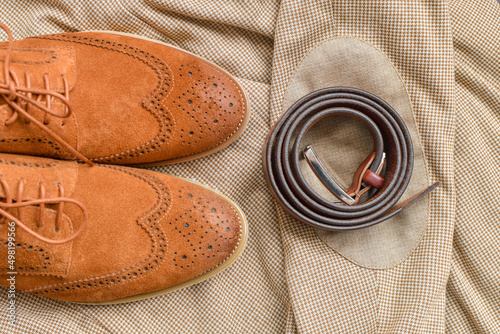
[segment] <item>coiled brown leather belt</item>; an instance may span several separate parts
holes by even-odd
[[[395,215],[438,186],[438,182],[400,204],[396,204],[406,189],[411,177],[413,166],[413,148],[411,138],[407,128],[402,119],[392,107],[376,96],[358,89],[342,87],[324,89],[308,94],[293,104],[275,125],[268,137],[263,152],[264,172],[270,189],[275,197],[288,213],[297,219],[310,225],[329,230],[346,230],[367,227],[381,222]],[[342,203],[329,201],[316,193],[306,181],[299,167],[299,146],[306,132],[317,122],[327,117],[346,116],[362,122],[370,131],[374,139],[374,150],[356,171],[352,185],[347,190],[336,180],[321,162],[311,147],[306,148],[303,154],[316,175],[323,183]],[[359,203],[360,197],[372,187],[379,189],[364,203]],[[386,160],[384,177],[380,176],[384,166]]]

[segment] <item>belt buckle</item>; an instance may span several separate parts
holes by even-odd
[[[366,159],[361,164],[358,168],[353,178],[353,182],[350,187],[346,189],[329,170],[321,160],[312,145],[307,145],[303,152],[304,157],[314,173],[322,183],[334,196],[347,205],[351,206],[357,204],[361,196],[365,193],[372,187],[381,188],[385,180],[380,175],[385,163],[385,152],[382,153],[382,159],[379,165],[372,168],[372,163],[376,154],[375,152],[370,153]]]

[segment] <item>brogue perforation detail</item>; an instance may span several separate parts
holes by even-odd
[[[43,259],[43,265],[34,266],[26,267],[17,266],[16,269],[20,274],[33,274],[38,271],[43,275],[43,271],[47,270],[52,264],[51,260],[51,256],[48,250],[43,249],[40,245],[29,245],[26,243],[22,243],[18,242],[14,245],[18,248],[28,251],[36,252],[40,254],[39,256]],[[10,242],[0,239],[0,245],[7,247]],[[11,271],[8,267],[4,267],[0,269],[6,272]],[[63,271],[55,272],[56,273],[60,273]]]
[[[54,167],[59,164],[59,161],[55,160],[54,160],[49,163],[40,164],[36,163],[23,162],[11,160],[0,159],[0,164],[6,165],[10,165],[22,167],[29,167],[46,168],[50,168]]]
[[[51,148],[53,152],[53,155],[61,156],[62,158],[63,154],[63,151],[60,145],[55,141],[48,138],[2,138],[4,139],[0,139],[0,144],[36,144],[34,143],[42,144]]]
[[[10,62],[14,64],[36,65],[53,63],[54,61],[58,59],[58,54],[53,50],[42,49],[30,48],[13,48],[13,51],[18,52],[28,52],[49,53],[50,55],[46,60],[38,61],[18,61],[11,59]],[[7,50],[7,47],[2,47],[1,50]],[[0,59],[0,63],[4,63],[4,59]]]
[[[197,263],[214,258],[220,253],[221,243],[228,241],[227,233],[231,232],[229,227],[230,223],[227,219],[223,220],[218,214],[212,222],[204,215],[214,209],[217,204],[212,200],[204,200],[200,191],[193,189],[189,186],[182,186],[178,191],[175,197],[182,201],[190,201],[194,203],[191,208],[169,221],[167,228],[170,228],[169,234],[178,235],[185,244],[184,252],[176,251],[172,254],[171,260],[177,270],[188,269]],[[201,217],[202,221],[199,221],[192,216],[194,210],[202,213]],[[201,240],[197,242],[193,241],[198,235]],[[222,216],[226,212],[222,211],[218,213]]]
[[[193,83],[189,88],[175,99],[172,100],[172,105],[190,117],[195,125],[194,129],[189,130],[181,127],[179,130],[182,144],[187,145],[196,144],[203,139],[203,136],[217,135],[227,124],[227,117],[231,115],[237,115],[240,110],[234,107],[234,103],[226,101],[231,98],[239,98],[227,93],[224,81],[219,77],[206,75],[195,65],[185,64],[181,64],[177,71],[179,77],[187,76],[192,77]],[[207,92],[211,88],[218,88],[217,97],[213,97]],[[196,94],[201,87],[204,93]]]

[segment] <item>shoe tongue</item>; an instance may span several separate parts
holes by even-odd
[[[25,156],[5,154],[0,154],[0,176],[6,180],[12,197],[14,201],[40,199],[40,181],[45,185],[45,198],[53,198],[60,197],[58,183],[62,184],[65,193],[64,197],[72,197],[76,183],[78,166],[77,162],[71,162]],[[31,235],[18,226],[15,226],[15,260],[14,270],[10,268],[6,261],[0,266],[0,273],[5,274],[14,271],[19,274],[63,276],[67,274],[71,257],[72,241],[61,245],[53,245],[46,243]],[[73,231],[79,226],[80,222],[72,220],[64,214],[59,230],[55,232],[58,206],[50,203],[43,210],[44,219],[40,225],[40,206],[29,206],[20,208],[22,222],[29,228],[39,234],[50,239],[64,239],[72,235]],[[10,229],[9,222],[4,220],[0,225],[0,258],[7,259],[9,250],[9,237]],[[23,190],[22,199],[18,199],[18,185],[21,178],[26,181]],[[4,187],[0,185],[0,201],[5,202],[6,196]],[[8,211],[15,217],[20,217],[16,208]]]
[[[25,73],[30,73],[31,87],[41,89],[45,89],[44,74],[48,75],[49,86],[50,90],[60,93],[64,93],[64,83],[62,77],[63,73],[67,78],[70,91],[75,87],[76,81],[76,57],[72,46],[62,46],[47,48],[43,48],[31,47],[27,48],[23,47],[16,47],[15,44],[11,55],[10,68],[16,75],[19,81],[20,87],[27,87]],[[7,46],[0,47],[0,59],[4,62]],[[0,65],[0,82],[4,82],[4,68]]]

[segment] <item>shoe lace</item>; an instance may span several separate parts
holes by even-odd
[[[79,152],[50,129],[47,126],[49,122],[49,115],[60,118],[66,119],[71,116],[72,110],[69,100],[69,90],[67,78],[63,73],[62,77],[64,82],[64,95],[54,91],[50,90],[48,75],[44,74],[44,81],[45,89],[31,87],[30,80],[30,75],[27,71],[25,75],[26,81],[26,87],[21,87],[17,76],[10,68],[10,60],[13,49],[13,36],[9,28],[0,22],[0,28],[4,30],[8,36],[8,43],[4,63],[4,82],[0,84],[0,94],[13,110],[12,116],[4,122],[6,126],[12,124],[18,118],[19,114],[23,115],[27,121],[27,123],[32,122],[46,132],[60,144],[78,158],[92,166],[93,164],[89,159]],[[45,115],[43,123],[38,120],[29,113],[30,106],[34,106],[44,111]],[[62,102],[65,106],[65,111],[61,114],[54,111],[51,107],[51,101],[55,98]],[[45,103],[42,103],[42,96],[45,96]],[[34,99],[33,95],[38,95],[38,99]]]
[[[88,218],[88,214],[86,209],[82,203],[74,199],[65,197],[63,187],[59,182],[58,187],[60,196],[55,198],[45,198],[45,187],[43,183],[39,183],[40,191],[40,199],[22,201],[24,187],[26,182],[23,178],[19,180],[17,194],[17,201],[13,202],[13,197],[8,184],[6,178],[0,176],[0,181],[5,193],[5,202],[0,201],[0,217],[0,223],[3,223],[6,218],[13,222],[31,235],[49,244],[63,244],[71,241],[79,235],[80,235],[86,226]],[[82,210],[83,216],[82,223],[77,231],[67,238],[63,239],[49,239],[37,233],[32,229],[25,225],[22,221],[23,214],[20,208],[30,206],[39,206],[39,217],[35,228],[39,228],[44,225],[46,204],[58,204],[55,226],[56,233],[61,227],[65,203],[71,203],[77,206]],[[13,216],[10,212],[14,209],[17,209],[17,217]]]

